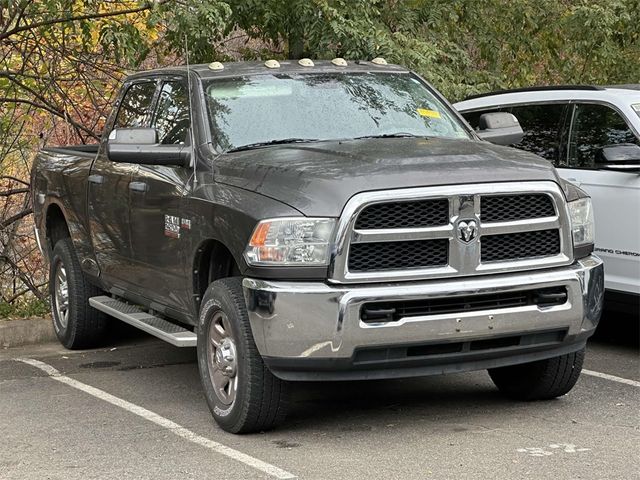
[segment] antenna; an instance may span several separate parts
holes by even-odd
[[[197,177],[196,173],[197,163],[195,152],[194,124],[193,117],[192,99],[191,80],[190,74],[189,51],[186,31],[184,37],[187,78],[187,89],[189,104],[189,112],[190,126],[189,130],[191,154],[191,161],[193,168],[193,181],[194,187],[197,183]]]

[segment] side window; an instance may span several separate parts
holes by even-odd
[[[181,82],[166,82],[162,87],[152,125],[158,130],[160,144],[183,144],[187,142],[187,136],[190,124],[188,92],[186,86]]]
[[[513,106],[509,109],[510,113],[514,114],[519,121],[524,132],[524,136],[521,142],[513,146],[536,154],[552,162],[557,165],[559,158],[560,136],[560,131],[563,120],[566,104],[542,104],[536,105]]]
[[[156,82],[144,82],[131,85],[128,89],[121,103],[116,119],[114,128],[138,127],[145,127],[150,113],[150,109],[156,88]]]
[[[573,122],[569,144],[569,166],[575,168],[594,168],[597,150],[603,146],[629,143],[640,144],[640,142],[628,126],[623,118],[614,110],[608,106],[595,104],[577,104],[574,111]]]

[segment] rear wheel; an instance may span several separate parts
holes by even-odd
[[[524,364],[490,369],[489,374],[495,384],[501,392],[511,398],[528,401],[552,399],[566,394],[573,388],[577,381],[581,372],[585,353],[584,348],[575,352],[552,358]]]
[[[89,297],[100,295],[102,291],[89,282],[82,271],[70,238],[63,238],[55,244],[50,265],[49,287],[53,324],[55,332],[62,345],[69,349],[78,349],[95,347],[103,339],[107,323],[107,317],[101,312],[91,307],[88,302]]]
[[[258,351],[253,338],[245,304],[240,278],[227,278],[213,282],[208,288],[203,298],[198,328],[198,338],[197,353],[201,380],[209,408],[219,426],[230,433],[247,433],[271,429],[283,421],[286,415],[288,403],[288,390],[286,382],[275,377],[266,367]]]

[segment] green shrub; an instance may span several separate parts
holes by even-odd
[[[41,317],[50,315],[50,306],[48,301],[42,300],[32,297],[30,298],[22,298],[12,303],[0,302],[0,320],[5,319],[27,318],[34,317]]]

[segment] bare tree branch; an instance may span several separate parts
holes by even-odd
[[[0,175],[0,179],[5,179],[14,181],[20,183],[24,185],[29,186],[29,183],[23,180],[12,176],[6,175],[2,175],[1,177]]]
[[[13,260],[7,256],[3,254],[0,258],[12,266],[15,270],[18,276],[22,282],[35,296],[41,300],[45,298],[44,295],[20,268]]]
[[[29,292],[32,291],[30,288],[26,288],[17,292],[13,295],[9,297],[4,297],[4,301],[9,304]],[[37,285],[35,285],[37,291],[40,292],[40,289],[48,284],[48,282],[44,282]],[[44,296],[40,297],[41,296],[37,295],[40,299],[40,300],[44,300]]]
[[[29,188],[21,188],[19,189],[13,189],[5,191],[0,191],[0,197],[6,197],[11,196],[16,194],[27,193],[30,191]]]
[[[40,109],[46,110],[46,111],[63,119],[69,123],[76,128],[80,129],[85,133],[96,139],[99,139],[99,135],[73,120],[67,115],[65,113],[45,104],[38,103],[32,100],[21,98],[14,98],[0,97],[0,104],[5,103],[18,103],[30,105]]]
[[[3,229],[15,222],[33,213],[33,212],[32,208],[28,208],[6,219],[1,222],[0,223],[0,229]]]

